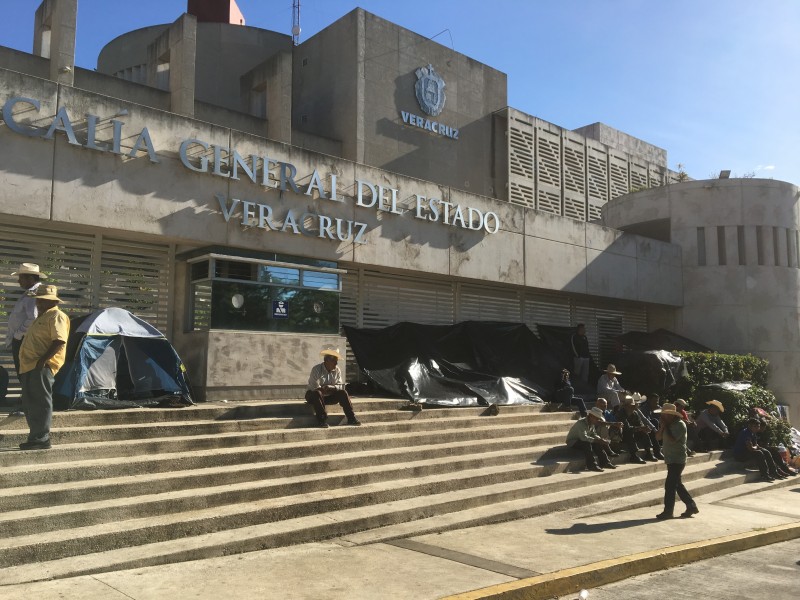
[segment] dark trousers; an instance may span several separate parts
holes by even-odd
[[[687,508],[695,507],[695,503],[683,484],[682,485],[681,476],[686,464],[676,463],[671,464],[667,464],[667,476],[665,482],[664,513],[668,514],[672,514],[674,510],[675,496],[676,492]]]
[[[759,447],[753,450],[748,450],[741,454],[737,454],[735,457],[738,462],[745,462],[752,459],[756,461],[761,475],[765,477],[776,477],[778,473],[776,465],[768,449]]]
[[[19,374],[20,362],[19,357],[20,349],[22,344],[22,340],[17,340],[15,337],[12,341],[12,345],[11,347],[13,360],[16,373],[19,378]]]
[[[349,395],[345,390],[338,390],[327,396],[323,396],[321,392],[317,390],[308,390],[305,395],[306,402],[312,405],[316,415],[319,420],[323,420],[327,419],[327,412],[324,405],[340,404],[344,412],[348,419],[353,419],[355,417],[351,401]]]
[[[607,465],[610,461],[604,445],[597,443],[590,443],[582,440],[575,442],[572,446],[572,448],[580,452],[582,452],[585,458],[587,467],[597,466],[599,461],[600,466]]]
[[[697,431],[697,437],[700,442],[700,444],[704,449],[711,450],[721,448],[723,444],[723,437],[718,433],[708,427],[706,427]]]
[[[651,445],[653,453],[657,456],[661,456],[661,446],[656,436],[656,431],[651,430],[648,435]]]
[[[50,439],[50,431],[52,420],[53,405],[52,400],[52,392],[54,377],[48,366],[41,369],[34,369],[24,373],[19,377],[22,389],[22,405],[28,426],[30,430],[28,437],[28,442],[43,442]]]
[[[633,427],[626,426],[623,430],[623,443],[632,456],[637,455],[639,447],[649,452],[652,452],[652,443],[649,434],[644,432],[635,431]]]
[[[574,388],[571,386],[566,386],[555,391],[554,396],[554,401],[566,406],[570,406],[574,405],[578,410],[582,417],[586,417],[587,411],[583,399],[574,395]]]

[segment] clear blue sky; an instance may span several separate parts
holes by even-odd
[[[301,0],[302,40],[358,6],[427,37],[441,33],[435,40],[507,74],[510,106],[570,129],[600,121],[666,149],[671,169],[681,162],[694,178],[707,178],[723,169],[800,184],[800,0],[363,0],[359,3],[343,0]],[[121,33],[147,25],[174,21],[186,8],[186,0],[79,0],[77,65],[93,69],[100,47]],[[3,11],[0,23],[0,44],[30,52],[32,48],[32,20],[40,0],[0,0]],[[290,33],[291,0],[237,0],[248,25]]]

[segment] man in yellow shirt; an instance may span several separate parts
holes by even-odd
[[[40,285],[36,291],[36,305],[38,316],[28,328],[20,350],[20,380],[22,388],[22,403],[28,425],[30,430],[27,441],[20,444],[21,450],[47,449],[51,448],[50,431],[52,419],[52,391],[55,375],[65,362],[67,341],[70,328],[69,317],[57,307],[62,302],[57,293],[57,287],[52,285]]]

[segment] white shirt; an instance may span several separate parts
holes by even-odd
[[[341,371],[337,365],[332,371],[328,371],[323,362],[312,368],[309,378],[308,386],[308,390],[315,390],[325,386],[332,386],[338,389],[344,389]]]
[[[37,282],[32,287],[25,291],[15,304],[8,318],[8,327],[5,342],[5,349],[11,349],[13,339],[21,340],[29,327],[37,317],[36,299],[33,295],[42,282]]]

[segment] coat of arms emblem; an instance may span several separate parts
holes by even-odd
[[[426,67],[421,67],[415,71],[418,79],[415,85],[416,96],[422,110],[427,114],[433,116],[439,115],[444,108],[446,97],[444,90],[446,86],[445,82],[441,76],[434,69],[430,64]]]

